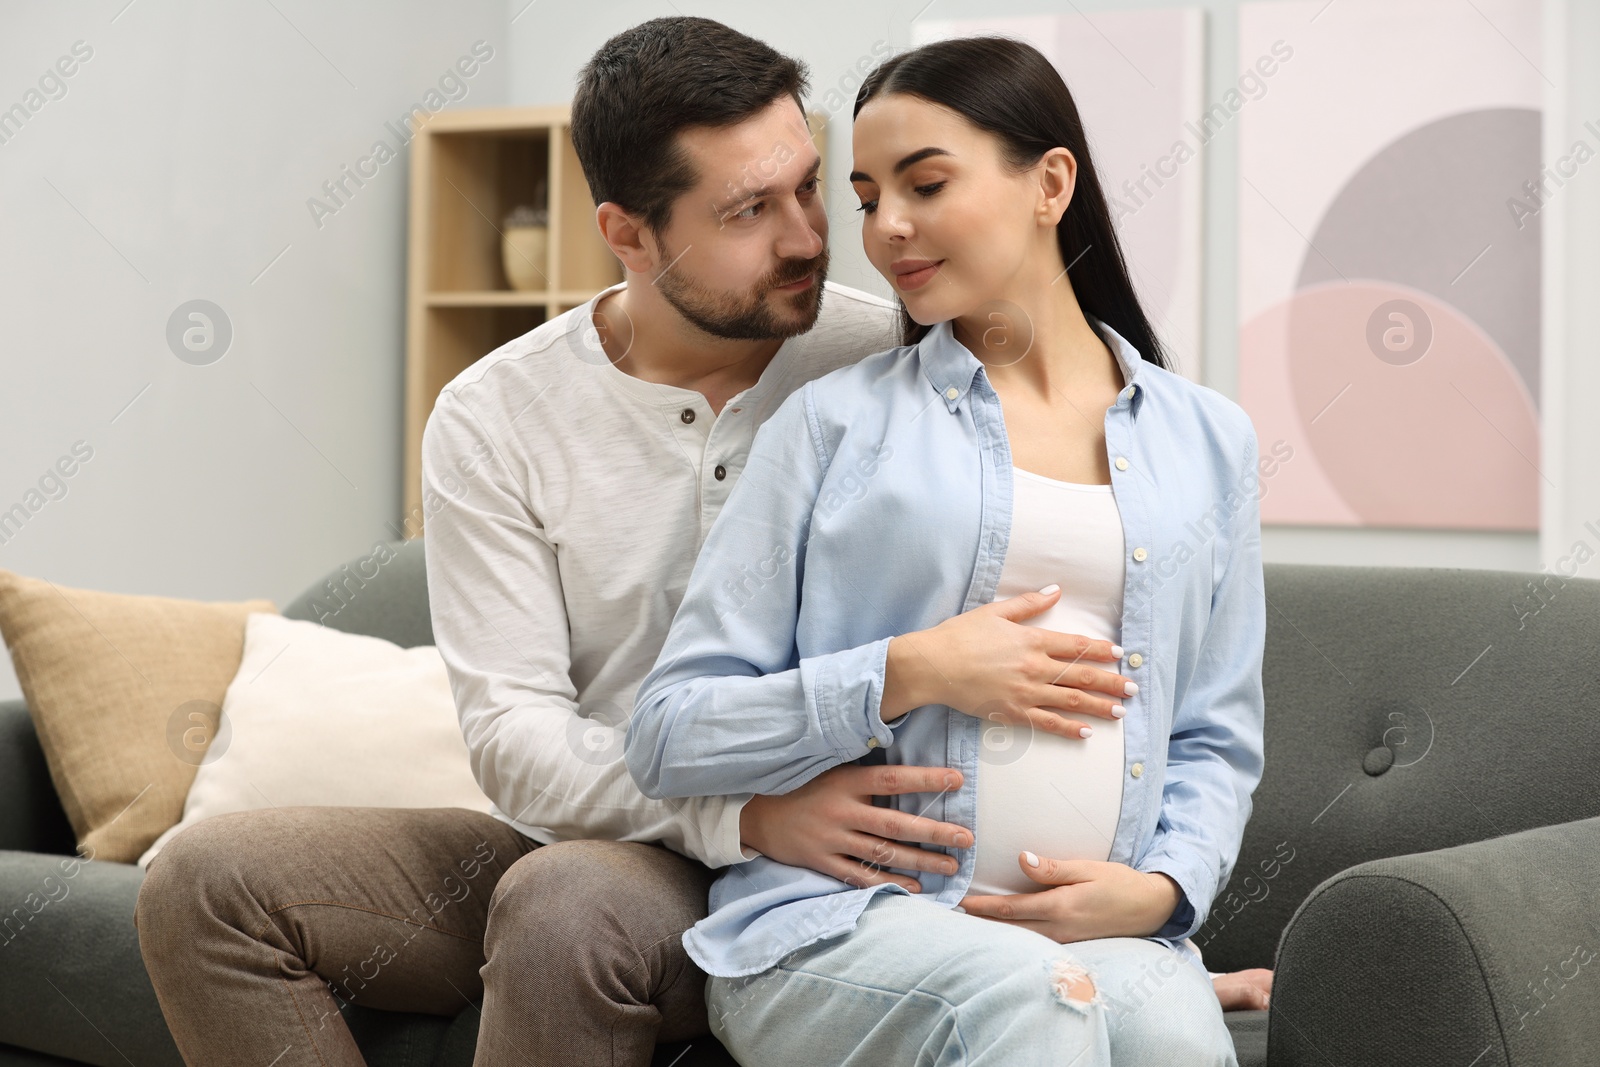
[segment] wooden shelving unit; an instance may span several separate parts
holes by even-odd
[[[405,538],[420,537],[423,527],[420,450],[423,430],[441,388],[456,375],[500,345],[577,306],[622,278],[621,266],[600,237],[594,222],[594,206],[571,142],[568,107],[495,108],[438,112],[425,122],[412,140],[407,299],[404,486],[402,527]],[[532,204],[540,179],[546,183],[550,233],[546,285],[535,292],[512,289],[504,271],[501,248],[501,222],[514,206]],[[827,187],[826,113],[811,110],[806,119],[823,158],[824,191]]]
[[[406,538],[420,537],[423,525],[420,453],[422,432],[439,392],[448,381],[499,345],[590,299],[596,293],[622,279],[621,268],[594,226],[594,206],[572,145],[567,107],[515,107],[440,112],[429,119],[412,140],[408,265],[405,449],[402,529]],[[516,205],[533,205],[538,182],[546,182],[550,236],[545,285],[535,292],[510,287],[502,263],[502,220]]]

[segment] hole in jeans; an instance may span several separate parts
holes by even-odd
[[[1056,1001],[1083,1012],[1092,1004],[1097,1002],[1097,991],[1086,969],[1075,960],[1068,957],[1061,957],[1048,962],[1048,975],[1051,992]]]

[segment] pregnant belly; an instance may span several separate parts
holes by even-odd
[[[969,894],[1007,894],[1033,892],[1048,888],[1023,875],[1018,854],[1027,849],[1044,858],[1108,860],[1122,805],[1124,744],[1123,721],[1088,718],[1095,732],[1089,738],[1079,739],[986,724],[984,744],[977,771],[975,840],[976,866]]]

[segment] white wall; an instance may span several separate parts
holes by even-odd
[[[332,566],[390,536],[400,508],[406,160],[387,165],[318,229],[305,202],[388,133],[385,128],[481,38],[496,54],[468,84],[463,106],[567,102],[582,62],[606,37],[640,20],[680,12],[717,18],[808,61],[817,101],[830,88],[853,100],[850,71],[882,41],[904,49],[919,8],[941,18],[997,13],[993,0],[822,0],[803,6],[716,2],[565,4],[536,0],[316,4],[309,0],[223,6],[184,0],[111,0],[84,5],[12,4],[0,35],[0,108],[10,107],[80,39],[94,54],[0,151],[0,493],[0,512],[19,501],[78,440],[95,453],[0,551],[0,567],[73,586],[207,599],[274,598],[281,606]],[[1568,239],[1548,242],[1547,473],[1558,488],[1545,499],[1543,536],[1422,531],[1268,527],[1263,536],[1268,560],[1535,569],[1558,561],[1580,537],[1600,551],[1600,481],[1594,463],[1600,452],[1600,312],[1592,295],[1600,290],[1600,168],[1579,172],[1549,217]],[[1235,396],[1236,130],[1227,127],[1206,159],[1206,345],[1207,384]],[[1600,11],[1577,0],[1551,0],[1548,32],[1566,142],[1600,112]],[[848,102],[831,129],[834,279],[888,294],[861,254],[849,187]],[[166,346],[166,322],[177,305],[199,297],[219,303],[234,324],[232,349],[211,366],[185,365]],[[1235,77],[1236,0],[1208,2],[1208,84],[1215,99]],[[1059,0],[1005,0],[1006,13],[1058,11]],[[1079,10],[1164,5],[1078,0]],[[0,657],[0,700],[18,693]],[[1575,572],[1600,577],[1600,563]]]
[[[886,39],[896,52],[909,46],[912,20],[921,14],[938,19],[1061,12],[1060,0],[921,0],[819,0],[803,8],[716,0],[670,4],[633,0],[598,6],[537,3],[525,9],[526,0],[509,0],[515,65],[509,92],[513,104],[550,103],[569,99],[577,70],[610,34],[645,19],[678,13],[716,18],[807,61],[812,71],[813,101],[847,81],[860,58],[872,56],[875,43]],[[1262,534],[1265,559],[1279,561],[1538,570],[1541,565],[1539,534],[1323,527],[1267,527]],[[1205,384],[1236,397],[1237,123],[1228,126],[1207,146],[1205,206]],[[889,296],[891,292],[865,259],[859,244],[859,222],[848,183],[851,104],[847,102],[830,128],[832,278]],[[1207,53],[1208,104],[1234,85],[1237,75],[1237,0],[1212,0],[1199,4],[1208,10]],[[1574,55],[1595,55],[1597,17],[1591,11],[1570,37],[1552,33],[1552,40],[1566,40]],[[1082,11],[1174,6],[1171,0],[1080,0],[1072,6]],[[1551,397],[1550,403],[1600,405],[1600,378],[1591,377],[1576,391]],[[1599,195],[1600,177],[1585,173],[1567,189],[1572,202]],[[1573,94],[1588,91],[1586,117],[1597,115],[1595,87],[1573,78]],[[1588,512],[1600,529],[1600,497],[1590,485]],[[1552,20],[1561,17],[1564,0],[1547,0]],[[1594,257],[1594,250],[1576,243],[1575,255]],[[1573,273],[1566,288],[1578,292],[1581,274]],[[1596,267],[1591,263],[1586,280],[1592,294]],[[1596,82],[1592,60],[1584,71],[1590,83]],[[1565,515],[1576,505],[1564,502],[1558,510]],[[1583,573],[1600,576],[1598,565]]]
[[[0,109],[16,104],[80,40],[91,57],[0,148],[0,512],[25,499],[44,474],[81,439],[94,454],[0,549],[0,567],[79,587],[208,599],[272,598],[281,606],[332,566],[369,548],[399,516],[407,156],[384,166],[318,229],[305,203],[346,164],[354,165],[403,113],[481,38],[496,52],[465,85],[464,105],[504,105],[511,64],[502,0],[321,3],[305,0],[220,5],[181,0],[110,0],[85,4],[8,3],[0,17]],[[209,367],[185,364],[166,345],[166,321],[177,306],[198,297],[218,303],[233,323],[232,348]],[[0,657],[0,700],[18,693],[7,657]]]

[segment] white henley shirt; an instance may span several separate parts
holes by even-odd
[[[422,439],[422,481],[428,587],[435,640],[444,660],[476,779],[493,805],[490,813],[540,843],[586,838],[657,842],[715,869],[756,857],[740,845],[740,812],[752,794],[655,800],[643,796],[622,758],[637,688],[657,658],[707,532],[742,470],[756,429],[800,384],[900,343],[897,306],[880,297],[829,282],[815,327],[784,342],[754,386],[734,395],[715,416],[705,396],[696,390],[643,381],[611,365],[590,318],[596,298],[495,349],[444,385]]]

